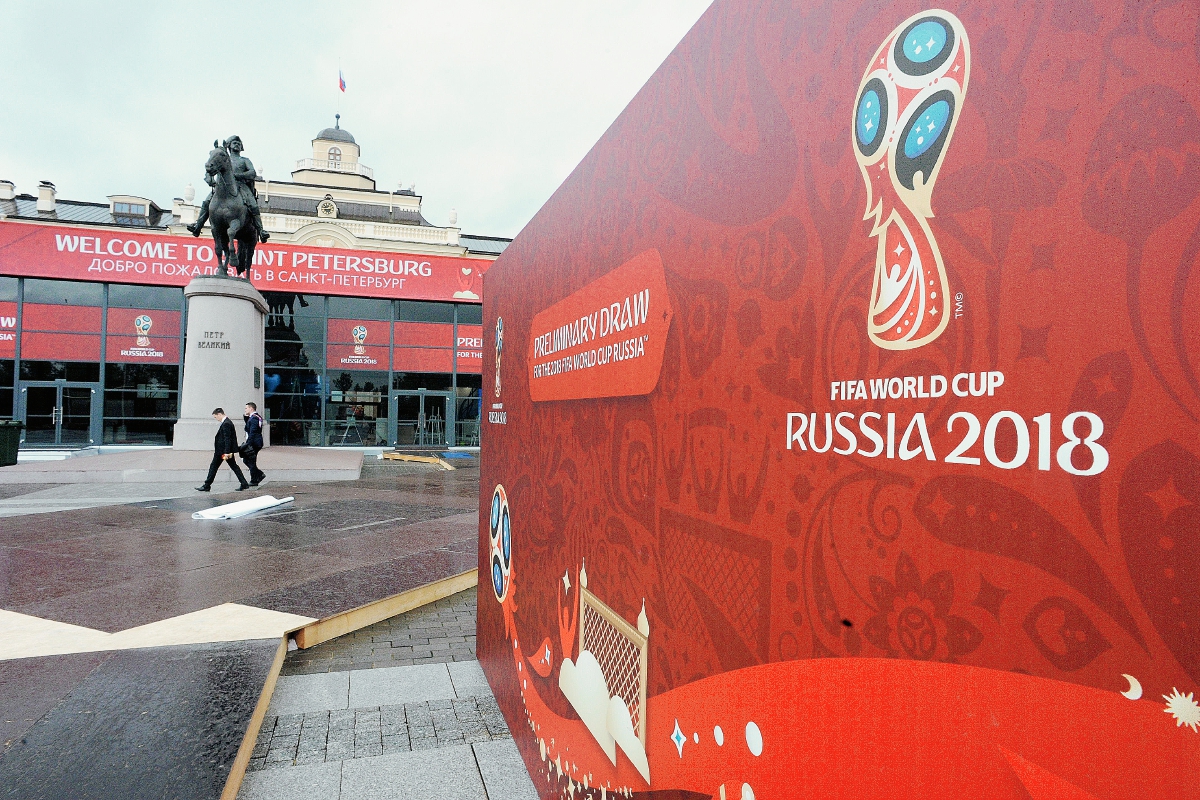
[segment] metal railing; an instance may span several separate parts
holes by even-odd
[[[366,177],[373,180],[373,170],[357,162],[335,161],[306,158],[296,160],[296,170],[308,169],[356,174]]]
[[[270,232],[291,232],[317,221],[333,224],[346,230],[357,237],[421,243],[458,245],[459,230],[455,229],[388,223],[376,223],[337,219],[318,219],[280,214],[263,213],[262,218],[264,227]]]

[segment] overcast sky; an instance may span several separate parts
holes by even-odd
[[[456,2],[97,3],[7,2],[0,11],[6,53],[0,64],[0,178],[15,181],[18,192],[35,194],[38,180],[54,181],[62,198],[99,201],[116,192],[145,196],[167,208],[190,181],[201,197],[203,165],[213,140],[240,133],[256,167],[270,179],[288,180],[296,159],[312,156],[310,141],[320,129],[333,124],[339,101],[343,127],[354,135],[382,191],[415,182],[429,221],[445,226],[450,208],[457,208],[464,233],[514,236],[565,178],[709,5],[709,0],[662,0],[565,3],[524,0]],[[348,85],[344,95],[337,90],[339,64]]]

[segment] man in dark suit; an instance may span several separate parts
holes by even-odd
[[[249,471],[250,483],[251,487],[257,487],[265,480],[266,476],[257,466],[257,454],[264,447],[263,430],[263,417],[258,414],[256,404],[252,402],[246,402],[244,410],[246,440],[241,450],[242,459]]]
[[[227,462],[239,481],[240,485],[237,491],[242,491],[250,487],[235,459],[238,448],[236,433],[233,423],[226,416],[222,408],[215,408],[212,415],[220,424],[219,428],[214,441],[214,456],[211,462],[207,478],[202,486],[197,487],[197,491],[208,492],[222,463]]]

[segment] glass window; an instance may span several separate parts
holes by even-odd
[[[263,295],[270,308],[268,315],[268,325],[288,325],[292,317],[307,316],[325,316],[325,297],[318,295],[306,295],[288,292],[264,292]]]
[[[475,325],[482,324],[482,306],[474,304],[461,304],[457,306],[457,322],[460,324],[471,324]]]
[[[392,388],[398,390],[424,389],[435,390],[449,390],[452,385],[452,378],[451,374],[435,373],[412,373],[398,372],[393,375]]]
[[[15,302],[17,298],[18,279],[11,277],[0,277],[0,301]]]
[[[319,369],[324,364],[324,348],[321,342],[309,343],[297,337],[292,339],[267,339],[265,346],[265,366],[269,368],[282,367],[290,367],[298,369]]]
[[[84,306],[101,306],[103,302],[103,283],[36,279],[25,278],[24,283],[24,303],[79,305]]]
[[[285,317],[280,320],[269,314],[266,330],[266,340],[271,341],[300,341],[311,347],[319,347],[325,338],[325,325],[323,317],[303,317],[298,315],[294,317]]]
[[[342,154],[340,149],[336,147],[331,147],[328,152],[328,161],[341,161],[342,157]]]
[[[349,297],[329,297],[329,316],[333,318],[352,319],[390,320],[392,315],[391,301],[387,300]]]
[[[428,322],[454,322],[454,316],[455,304],[451,303],[399,300],[396,304],[396,320],[401,321]]]
[[[183,289],[170,287],[109,284],[109,303],[111,307],[147,309],[180,310],[183,305]]]
[[[105,388],[133,390],[141,392],[176,391],[179,387],[179,368],[174,365],[142,364],[131,363],[108,363],[105,372]]]
[[[103,425],[103,443],[108,444],[143,444],[168,445],[172,443],[175,419],[105,419]]]
[[[269,415],[270,429],[270,437],[272,445],[280,446],[284,445],[297,446],[322,446],[322,426],[321,421],[277,420]]]
[[[284,395],[306,395],[321,396],[321,377],[319,373],[312,370],[302,369],[281,369],[277,367],[267,366],[264,371],[264,392],[267,397],[277,394]]]
[[[100,363],[92,363],[47,361],[28,361],[22,360],[20,367],[20,380],[30,380],[39,381],[62,379],[79,382],[99,382]]]
[[[466,389],[482,389],[482,375],[478,374],[464,374],[460,373],[457,378],[457,385],[460,395]]]
[[[157,385],[149,384],[135,391],[117,390],[106,390],[104,394],[104,416],[107,421],[116,421],[123,418],[168,419],[174,420],[177,415],[177,394]]]
[[[121,202],[115,202],[114,205],[114,213],[129,213],[130,209],[130,204]]]

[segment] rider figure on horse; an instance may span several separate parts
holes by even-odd
[[[253,220],[259,241],[265,243],[270,235],[263,229],[255,185],[256,171],[250,159],[241,156],[244,146],[239,136],[235,135],[224,142],[224,146],[229,152],[238,189],[238,194],[247,208]],[[186,227],[194,236],[198,237],[209,218],[209,207],[212,196],[212,192],[202,204],[199,217],[195,223]],[[206,174],[204,180],[212,187],[214,179],[212,175]]]

